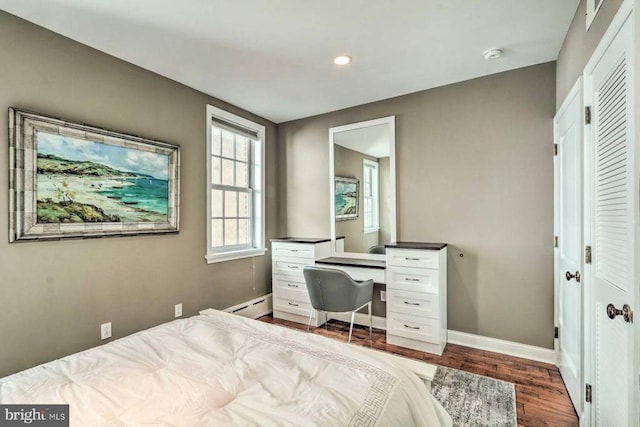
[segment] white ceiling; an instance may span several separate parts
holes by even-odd
[[[335,144],[363,153],[376,158],[390,157],[390,137],[389,133],[390,129],[388,124],[370,126],[333,133],[333,140]]]
[[[579,1],[573,0],[212,0],[0,0],[1,9],[117,57],[138,65],[279,123],[534,64],[555,60]],[[505,55],[497,61],[485,61],[482,51],[494,47],[505,47]],[[352,65],[340,68],[331,62],[338,53],[353,56]]]

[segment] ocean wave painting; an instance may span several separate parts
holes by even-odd
[[[178,233],[179,215],[179,146],[60,119],[9,108],[10,225],[9,241],[97,237],[147,234]]]
[[[335,216],[336,220],[345,220],[358,218],[358,180],[351,178],[335,177]]]
[[[37,222],[42,223],[96,222],[161,222],[167,220],[168,206],[168,155],[43,132],[37,132]]]

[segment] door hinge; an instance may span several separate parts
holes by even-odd
[[[584,120],[585,118],[585,124],[591,124],[591,107],[589,106],[585,106],[585,115]]]
[[[554,329],[554,338],[559,338],[559,329],[560,328],[556,327]]]
[[[554,144],[554,156],[557,156],[558,154],[558,144]]]
[[[586,384],[585,389],[585,398],[586,402],[591,403],[592,401],[592,387],[590,384]]]
[[[554,236],[554,248],[558,248],[558,236]]]
[[[586,247],[585,245],[585,264],[591,264],[592,262],[592,251],[591,246],[587,245]]]

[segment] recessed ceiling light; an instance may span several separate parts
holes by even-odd
[[[345,65],[350,63],[352,59],[350,56],[342,55],[334,58],[334,64],[339,65]]]
[[[486,50],[483,54],[484,58],[487,60],[493,59],[497,59],[501,57],[504,51],[502,48],[493,48]]]

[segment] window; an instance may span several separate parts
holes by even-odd
[[[264,148],[265,127],[261,125],[212,106],[207,105],[207,251],[206,258],[209,263],[254,256],[263,255],[265,251],[264,232]]]
[[[588,31],[595,17],[603,3],[603,0],[586,0],[586,30]]]
[[[364,232],[374,232],[379,230],[379,172],[378,163],[367,159],[363,159],[363,198],[364,206],[363,210],[364,228]]]

